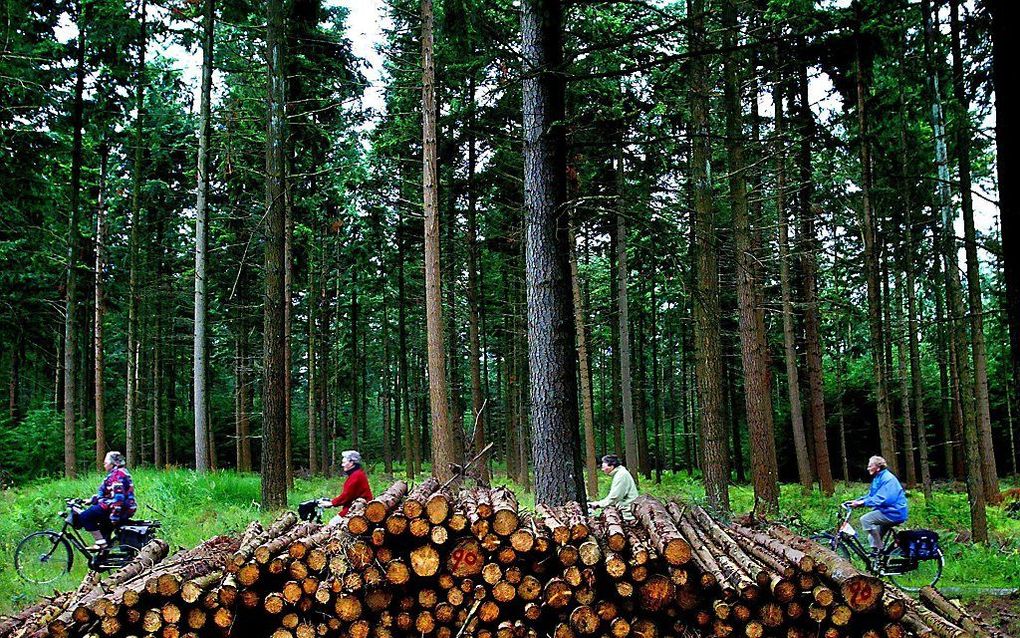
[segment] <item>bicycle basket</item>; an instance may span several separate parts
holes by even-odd
[[[117,535],[121,543],[127,545],[140,549],[154,539],[156,534],[156,527],[148,525],[129,525],[120,526],[117,530]]]
[[[904,530],[897,533],[897,543],[906,558],[916,560],[936,559],[939,553],[938,534],[932,530],[917,529],[915,530]]]

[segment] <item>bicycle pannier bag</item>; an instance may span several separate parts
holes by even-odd
[[[155,529],[147,525],[123,525],[116,530],[121,543],[140,549],[143,547],[155,537]]]
[[[937,533],[930,530],[919,529],[915,530],[904,530],[897,533],[897,542],[905,557],[909,559],[920,560],[933,559],[937,558],[939,549]]]
[[[317,500],[309,500],[299,504],[298,511],[299,519],[303,521],[315,521],[317,515],[316,511],[317,507]]]

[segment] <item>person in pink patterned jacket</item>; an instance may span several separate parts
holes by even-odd
[[[133,482],[130,474],[126,469],[124,456],[119,452],[111,451],[105,456],[104,467],[108,474],[101,483],[96,495],[91,498],[91,506],[77,515],[77,526],[89,531],[95,540],[95,544],[89,549],[98,550],[106,548],[108,537],[113,528],[127,521],[137,511],[137,503],[135,499]]]

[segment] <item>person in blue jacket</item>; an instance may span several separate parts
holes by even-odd
[[[888,469],[886,460],[880,456],[872,456],[866,469],[873,478],[868,495],[850,502],[851,507],[872,507],[872,511],[863,515],[860,520],[863,531],[867,534],[873,552],[877,552],[882,546],[881,536],[885,529],[905,522],[908,517],[908,504],[905,492],[896,476]]]

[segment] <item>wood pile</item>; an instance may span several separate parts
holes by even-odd
[[[430,478],[412,489],[400,480],[372,501],[357,501],[337,526],[300,522],[293,513],[285,513],[265,529],[255,522],[237,539],[219,537],[167,558],[163,542],[148,545],[139,560],[101,582],[89,578],[78,590],[38,604],[0,624],[0,638],[141,636],[183,638],[231,636],[381,638],[404,637],[477,638],[655,638],[694,636],[876,637],[889,638],[912,635],[951,638],[982,635],[982,628],[963,610],[932,591],[922,595],[923,605],[853,567],[832,552],[781,527],[753,528],[721,524],[698,506],[643,497],[634,503],[634,520],[627,520],[614,507],[592,518],[575,503],[525,512],[506,488],[474,488],[452,493]]]

